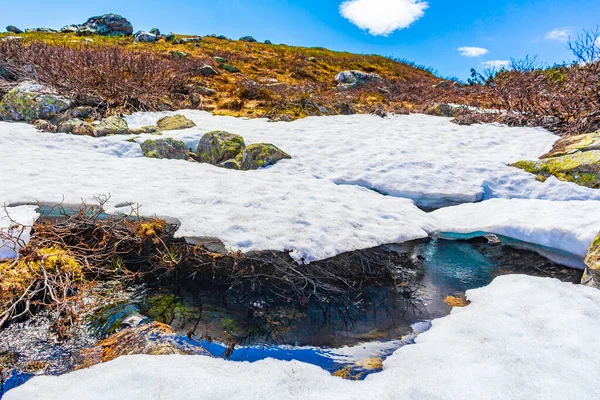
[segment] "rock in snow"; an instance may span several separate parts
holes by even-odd
[[[60,113],[69,108],[72,104],[71,100],[59,95],[52,89],[43,85],[25,81],[21,83],[6,94],[0,102],[0,119],[12,121],[24,121],[31,122],[40,119],[48,119]]]
[[[432,329],[417,336],[415,344],[402,347],[384,362],[384,371],[369,376],[363,381],[348,381],[333,376],[316,366],[295,361],[289,362],[268,359],[250,364],[200,356],[130,356],[58,377],[51,376],[35,377],[24,385],[7,393],[6,400],[21,400],[39,398],[42,393],[45,400],[199,399],[330,399],[334,400],[393,399],[431,400],[448,399],[482,400],[497,399],[594,400],[600,398],[600,387],[582,382],[585,377],[595,377],[600,367],[600,291],[547,278],[537,278],[521,275],[510,275],[497,278],[487,287],[466,292],[471,304],[466,307],[453,309],[449,316],[433,321]]]
[[[599,289],[600,289],[600,232],[589,249],[585,261],[586,265],[586,269],[584,275],[582,279],[582,284]]]

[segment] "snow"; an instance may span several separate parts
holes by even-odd
[[[542,129],[505,127],[492,125],[457,126],[447,118],[418,115],[380,117],[368,115],[313,117],[289,123],[221,117],[198,111],[179,111],[195,121],[198,127],[164,134],[185,141],[193,150],[205,132],[220,129],[240,134],[250,143],[271,142],[293,156],[292,160],[284,160],[272,167],[255,171],[231,171],[209,165],[178,160],[159,160],[144,158],[137,142],[157,137],[149,135],[96,138],[37,132],[31,125],[0,123],[0,148],[11,157],[11,162],[0,164],[0,202],[12,205],[39,201],[77,203],[102,195],[111,195],[107,211],[128,211],[124,204],[141,204],[141,214],[173,217],[181,221],[180,236],[204,236],[220,238],[229,249],[252,250],[292,250],[294,259],[309,261],[327,258],[343,252],[426,237],[431,232],[443,230],[455,231],[443,213],[429,215],[415,207],[412,200],[422,207],[439,207],[496,198],[521,198],[525,201],[550,200],[557,205],[581,200],[594,201],[600,206],[600,191],[550,179],[545,183],[538,182],[533,175],[506,165],[520,159],[533,159],[548,151],[557,137]],[[562,214],[555,214],[550,224],[528,217],[525,207],[520,215],[528,224],[516,238],[533,243],[546,242],[556,245],[554,228],[571,229],[561,223]],[[587,246],[589,237],[600,229],[597,218],[587,215],[575,235],[557,245],[581,257],[581,249]],[[153,124],[166,113],[138,113],[127,118],[132,128]],[[484,204],[470,215],[473,221],[484,220],[493,210]],[[457,220],[458,232],[465,227]]]
[[[434,211],[430,215],[436,219],[438,232],[464,233],[464,234],[480,232],[491,233],[575,255],[581,260],[585,257],[589,247],[600,230],[600,201],[570,201],[566,202],[542,200],[504,199],[493,199],[479,203],[466,204]],[[554,258],[551,253],[543,253],[550,258]],[[571,266],[583,268],[583,263]],[[566,259],[561,258],[556,260],[565,262]]]
[[[513,275],[498,277],[489,287],[468,291],[467,296],[472,303],[464,308],[455,308],[449,316],[434,321],[431,329],[416,338],[416,344],[402,347],[384,362],[384,371],[367,377],[363,382],[346,381],[332,376],[318,367],[293,361],[286,362],[270,359],[250,364],[228,361],[201,356],[130,356],[58,377],[37,377],[6,394],[6,400],[21,400],[39,398],[42,393],[45,400],[148,399],[283,399],[424,399],[561,399],[570,398],[583,400],[600,398],[600,388],[589,380],[600,369],[600,291],[551,279]]]
[[[0,260],[15,257],[20,245],[26,244],[29,240],[30,228],[40,215],[36,211],[37,206],[19,206],[17,207],[8,207],[0,209],[0,233],[6,234],[15,239],[19,239],[14,242],[0,239]]]

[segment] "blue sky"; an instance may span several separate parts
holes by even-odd
[[[28,0],[19,2],[7,1],[1,6],[0,27],[13,24],[21,28],[42,26],[58,28],[71,23],[82,23],[90,16],[111,12],[122,14],[132,22],[136,30],[158,27],[161,31],[204,35],[214,33],[236,38],[250,34],[260,40],[269,39],[274,42],[306,46],[316,46],[361,53],[373,53],[407,59],[436,69],[444,76],[456,76],[467,79],[470,68],[484,69],[486,62],[507,60],[513,57],[520,58],[528,54],[537,54],[544,61],[550,63],[572,60],[566,41],[569,35],[575,35],[583,29],[596,27],[600,20],[600,8],[597,0],[504,0],[450,2],[446,0],[413,0],[348,0],[341,13],[342,0],[196,0],[90,1],[74,0],[66,1]]]

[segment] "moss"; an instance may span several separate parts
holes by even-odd
[[[194,318],[198,316],[197,313],[185,307],[180,298],[179,298],[172,294],[159,294],[149,298],[147,304],[147,308],[145,311],[151,319],[167,324],[171,324],[175,319],[184,320],[190,318]]]

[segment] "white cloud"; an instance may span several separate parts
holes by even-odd
[[[397,30],[406,28],[424,15],[425,11],[429,6],[427,2],[422,0],[346,0],[340,6],[340,12],[342,16],[360,28],[366,30],[372,35],[379,35],[386,36]]]
[[[487,68],[498,69],[504,69],[508,68],[511,64],[509,60],[489,60],[491,61],[486,61],[481,63],[481,65]]]
[[[458,51],[462,53],[460,54],[466,57],[479,57],[485,55],[489,52],[487,49],[478,47],[465,47],[467,46],[458,48]]]
[[[544,39],[549,40],[554,40],[564,42],[568,41],[571,33],[571,28],[567,27],[563,27],[559,28],[556,28],[549,32],[545,35]]]

